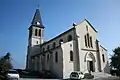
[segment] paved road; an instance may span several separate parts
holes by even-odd
[[[85,80],[120,80],[120,78],[112,77],[107,77],[109,78],[104,78],[92,79],[82,79]]]
[[[82,79],[85,80],[120,80],[120,77],[119,79],[115,77],[108,77],[110,78],[105,78],[93,79]],[[24,78],[20,78],[20,80],[54,80],[52,79],[32,79]],[[53,79],[56,80],[61,80],[59,79]]]
[[[34,79],[22,78],[18,79],[21,80],[54,80],[52,79]],[[61,80],[59,79],[53,79],[56,80]]]

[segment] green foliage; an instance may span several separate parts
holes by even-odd
[[[116,70],[116,75],[120,76],[120,47],[118,47],[113,50],[114,53],[111,57],[111,64],[110,65],[112,69]]]
[[[0,78],[5,76],[5,74],[8,70],[13,68],[12,64],[11,63],[11,57],[9,51],[6,55],[0,58]]]

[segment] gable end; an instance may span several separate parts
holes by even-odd
[[[92,28],[97,34],[98,32],[90,23],[86,18],[85,20]]]

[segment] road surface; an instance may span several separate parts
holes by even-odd
[[[120,80],[120,79],[119,79],[115,77],[108,77],[110,78],[105,78],[93,79],[81,79],[84,80]],[[21,80],[61,80],[59,79],[35,79],[23,78],[18,79]]]

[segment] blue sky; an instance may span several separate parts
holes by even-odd
[[[14,67],[17,68],[24,68],[25,64],[25,59],[27,50],[28,32],[28,28],[30,25],[34,14],[38,4],[39,4],[39,8],[42,16],[43,23],[45,27],[45,40],[47,40],[63,31],[68,29],[72,24],[73,22],[78,23],[79,23],[86,18],[87,19],[88,19],[93,26],[98,30],[98,38],[103,45],[108,49],[108,53],[111,54],[112,54],[112,49],[113,49],[118,46],[119,46],[120,42],[120,16],[120,4],[119,6],[120,0],[73,0],[0,0],[0,56],[6,55],[4,54],[7,52],[11,52],[12,59]]]

